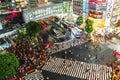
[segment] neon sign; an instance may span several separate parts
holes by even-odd
[[[114,0],[108,0],[107,3],[106,15],[105,26],[110,26],[110,22],[112,14],[113,8]]]
[[[112,13],[113,5],[113,0],[110,0],[110,2],[108,2],[107,9],[107,16],[105,17],[110,18],[110,17]]]

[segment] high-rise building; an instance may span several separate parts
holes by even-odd
[[[110,17],[110,19],[109,24],[106,25],[112,25],[112,26],[116,24],[116,22],[117,24],[120,19],[120,0],[107,0],[109,1],[108,4],[109,4],[107,7],[106,18],[108,17]],[[109,16],[110,12],[112,14]],[[111,4],[111,6],[109,6],[110,4]],[[111,2],[112,2],[113,3],[111,3]]]
[[[71,0],[48,0],[48,2],[52,2],[57,3],[67,1],[73,1]]]
[[[72,1],[73,5],[73,14],[80,15],[82,15],[82,10],[83,4],[83,0],[74,0]]]

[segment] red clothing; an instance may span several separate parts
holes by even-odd
[[[42,24],[42,28],[41,26],[42,30],[46,29],[46,25],[44,24]]]

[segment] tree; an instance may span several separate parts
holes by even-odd
[[[27,34],[31,37],[35,37],[37,33],[41,30],[41,25],[38,23],[34,21],[31,21],[25,24]]]
[[[26,30],[22,29],[18,30],[18,31],[17,35],[18,33],[17,40],[18,41],[20,41],[27,37],[26,32]]]
[[[77,25],[81,25],[83,22],[83,17],[81,16],[80,15],[77,19],[76,23]]]
[[[93,30],[93,26],[92,28],[93,22],[93,21],[89,19],[87,19],[86,22],[85,30],[87,33],[91,33]]]
[[[15,55],[14,54],[3,51],[0,51],[0,80],[5,79],[3,78],[8,78],[12,76],[14,76],[15,72],[15,71],[19,66],[19,62]]]

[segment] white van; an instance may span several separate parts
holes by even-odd
[[[72,28],[71,29],[71,34],[72,38],[80,38],[81,37],[83,33],[81,32],[83,31],[76,27]]]

